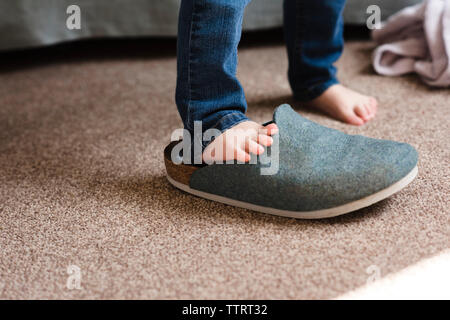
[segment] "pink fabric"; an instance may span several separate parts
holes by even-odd
[[[379,45],[374,53],[373,64],[376,71],[380,74],[390,76],[395,76],[413,72],[417,73],[425,83],[431,86],[442,87],[450,87],[450,0],[427,0],[420,4],[406,8],[389,18],[382,28],[372,31],[372,37]]]

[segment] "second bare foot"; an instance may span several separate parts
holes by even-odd
[[[364,95],[338,84],[336,84],[327,89],[327,90],[318,97],[304,104],[308,106],[320,109],[334,118],[353,125],[362,125],[372,119],[376,114],[378,103],[376,99],[372,97]]]

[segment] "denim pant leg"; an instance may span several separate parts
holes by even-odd
[[[250,0],[182,0],[179,16],[177,51],[177,74],[176,103],[184,125],[194,139],[199,138],[193,136],[194,121],[202,121],[202,132],[213,127],[222,132],[238,123],[249,119],[245,115],[247,105],[243,89],[236,77],[237,63],[238,63],[237,50],[241,35],[244,10]],[[202,142],[202,147],[206,147],[206,143]]]
[[[285,38],[287,46],[289,64],[288,77],[295,98],[301,101],[307,101],[316,98],[332,85],[338,83],[336,76],[336,68],[332,65],[341,55],[343,48],[343,19],[342,14],[345,4],[345,0],[284,0],[284,20]]]

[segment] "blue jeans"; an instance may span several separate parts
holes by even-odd
[[[237,50],[241,35],[243,14],[246,6],[252,0],[182,0],[179,17],[177,52],[177,74],[176,103],[186,130],[193,134],[194,121],[202,121],[202,131],[215,127],[222,132],[240,122],[247,120],[246,113],[247,105],[243,89],[236,76],[237,62]],[[337,83],[336,70],[333,64],[341,55],[343,47],[343,26],[342,13],[346,0],[284,0],[284,29],[289,61],[288,78],[295,98],[302,101],[314,99],[332,85]]]

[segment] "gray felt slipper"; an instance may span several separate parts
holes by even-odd
[[[231,205],[275,215],[308,219],[325,218],[341,215],[373,204],[388,197],[404,188],[416,177],[418,156],[416,150],[408,144],[385,140],[374,139],[356,135],[349,135],[339,131],[319,125],[302,117],[286,104],[280,106],[275,110],[273,120],[279,128],[279,133],[274,136],[275,143],[265,151],[267,155],[264,160],[260,157],[248,164],[216,164],[200,166],[174,164],[171,154],[176,142],[169,144],[165,150],[165,163],[169,182],[180,189],[197,196]]]

